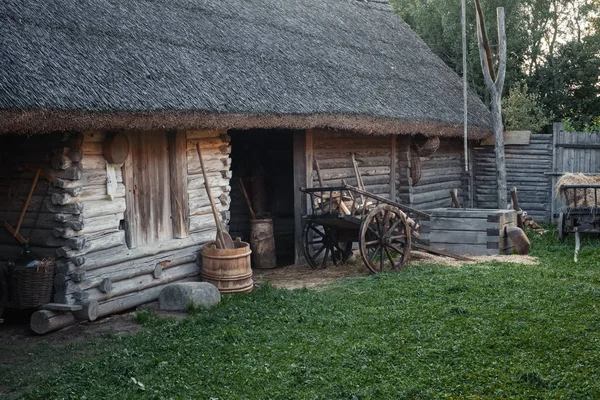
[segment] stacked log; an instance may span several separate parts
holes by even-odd
[[[358,185],[351,155],[354,153],[366,192],[367,191],[390,199],[392,162],[391,141],[389,136],[360,135],[349,132],[322,130],[314,130],[313,149],[313,155],[318,161],[324,186],[340,186],[343,179],[348,184],[354,186]],[[313,186],[320,186],[316,170],[313,170]]]
[[[73,239],[82,238],[85,242],[80,248],[62,247],[57,251],[59,257],[59,271],[55,280],[56,293],[54,301],[65,304],[80,304],[95,300],[99,305],[98,316],[104,316],[154,300],[166,284],[176,281],[197,280],[200,272],[197,256],[203,243],[214,239],[216,231],[196,152],[190,150],[194,149],[197,142],[201,143],[213,195],[217,200],[217,206],[222,213],[224,224],[228,222],[230,164],[228,138],[223,132],[207,131],[188,131],[186,140],[187,152],[187,188],[189,207],[189,233],[180,238],[174,238],[148,244],[143,243],[133,248],[128,247],[125,234],[126,190],[121,169],[116,167],[117,187],[112,197],[108,196],[106,189],[106,162],[101,153],[105,134],[101,132],[84,132],[81,189],[72,200],[82,204],[81,216],[83,222],[80,226],[56,230],[57,235]]]
[[[551,205],[551,177],[545,173],[552,171],[552,135],[538,134],[532,134],[528,145],[505,145],[505,152],[507,179],[507,187],[517,187],[519,196],[519,203],[522,208],[537,221],[550,221]],[[496,185],[496,170],[493,146],[475,147],[475,172],[474,176],[476,189],[475,196],[476,205],[480,208],[495,208],[497,204]]]
[[[449,189],[458,188],[458,196],[460,204],[465,204],[465,200],[467,199],[468,183],[465,178],[464,169],[464,157],[462,151],[462,144],[460,140],[452,139],[442,139],[439,148],[434,153],[427,157],[420,157],[421,169],[421,177],[418,183],[412,187],[411,194],[411,206],[423,210],[431,209],[441,207],[451,207],[452,203],[449,194]]]

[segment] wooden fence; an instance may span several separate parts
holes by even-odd
[[[505,145],[505,154],[507,174],[507,185],[509,189],[513,187],[517,188],[520,206],[537,221],[549,221],[551,217],[551,180],[548,174],[552,167],[552,158],[553,150],[552,145],[553,135],[532,134],[528,144],[516,145]],[[475,147],[473,152],[474,162],[475,207],[480,208],[497,208],[496,185],[496,165],[493,145]],[[506,197],[510,199],[509,191]]]
[[[517,187],[521,208],[533,216],[536,221],[554,221],[563,205],[562,199],[556,195],[556,182],[561,175],[568,173],[600,174],[600,132],[565,132],[563,123],[554,123],[552,135],[531,135],[529,144],[505,145],[505,151],[508,188]],[[475,206],[479,208],[496,208],[496,168],[493,146],[477,146],[473,150],[475,195]]]
[[[552,170],[547,174],[551,176],[551,193],[552,199],[551,206],[552,221],[557,217],[560,209],[564,205],[561,197],[556,195],[556,182],[561,175],[569,172],[573,173],[596,174],[600,174],[600,132],[565,132],[563,123],[555,123],[553,127],[553,143]]]

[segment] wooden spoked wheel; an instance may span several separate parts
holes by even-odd
[[[352,242],[346,242],[340,243],[337,237],[335,230],[315,223],[311,221],[306,221],[303,232],[303,248],[306,261],[313,269],[321,268],[322,269],[326,268],[330,262],[336,265],[347,261],[352,251]]]
[[[405,214],[396,207],[388,205],[380,205],[371,211],[365,218],[362,223],[360,230],[360,248],[361,256],[366,266],[374,273],[397,270],[403,267],[408,260],[411,247],[411,240],[410,229]]]
[[[561,243],[562,242],[564,241],[567,234],[566,227],[566,218],[565,214],[561,212],[559,215],[557,222],[557,233],[558,239]]]

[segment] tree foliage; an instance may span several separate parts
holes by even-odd
[[[550,113],[546,111],[541,103],[540,98],[537,94],[529,92],[526,82],[518,82],[509,90],[509,94],[503,98],[502,104],[505,121],[505,126],[507,130],[530,130],[536,133],[540,132],[544,126],[550,123],[552,118],[547,117]]]
[[[569,119],[576,128],[582,129],[600,115],[600,17],[600,0],[484,0],[481,5],[485,16],[495,16],[496,7],[504,7],[506,15],[506,31],[508,44],[507,74],[504,95],[509,95],[508,91],[522,82],[526,82],[531,95],[538,96],[547,118]],[[462,75],[462,50],[461,43],[460,2],[446,0],[390,0],[394,9],[452,69]],[[470,87],[487,101],[488,96],[485,90],[477,48],[475,7],[472,2],[467,2],[468,75]],[[488,33],[492,47],[497,46],[497,34],[490,29]],[[489,27],[495,27],[494,19],[487,22]]]

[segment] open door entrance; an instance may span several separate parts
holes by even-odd
[[[230,234],[234,237],[240,237],[245,241],[249,241],[251,232],[250,214],[246,203],[239,186],[239,179],[242,179],[254,210],[257,215],[270,216],[273,220],[277,266],[294,264],[294,196],[293,155],[293,131],[287,130],[257,130],[233,130],[227,131],[231,138],[232,153],[231,151],[232,165]]]

